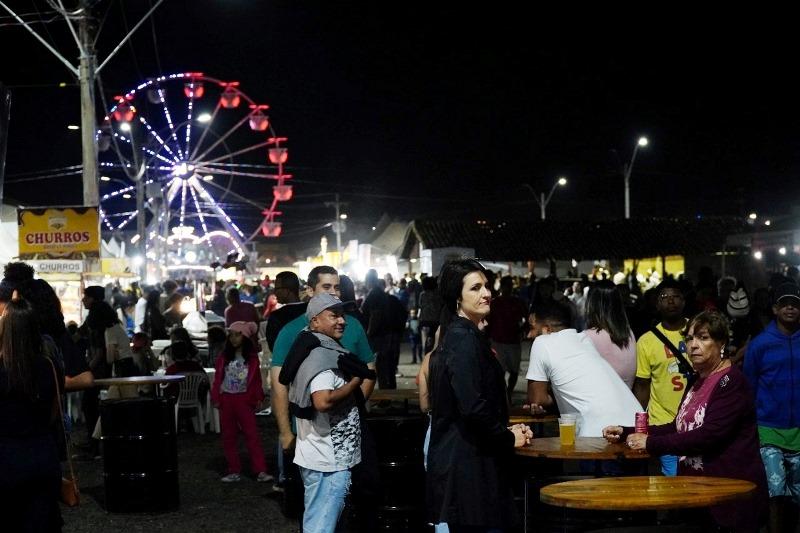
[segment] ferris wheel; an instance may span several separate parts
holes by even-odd
[[[283,172],[288,156],[286,138],[277,135],[267,114],[268,105],[258,103],[243,92],[237,81],[225,82],[194,71],[151,78],[115,99],[96,135],[99,152],[102,231],[119,236],[137,227],[139,231],[129,241],[135,245],[144,234],[145,260],[162,259],[168,268],[209,263],[231,255],[245,256],[246,244],[259,233],[267,237],[278,237],[282,231],[277,205],[292,199],[291,175]],[[252,221],[248,229],[239,221]],[[269,183],[272,187],[272,197],[268,199]]]

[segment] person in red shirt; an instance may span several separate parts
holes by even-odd
[[[226,298],[229,305],[224,311],[225,325],[228,327],[235,322],[252,322],[257,325],[260,321],[257,310],[253,304],[249,302],[242,302],[239,290],[234,287],[227,289]]]
[[[507,393],[510,400],[519,376],[521,360],[521,339],[522,327],[527,317],[527,311],[524,301],[520,298],[513,295],[513,280],[511,276],[503,276],[500,282],[500,295],[491,301],[490,312],[488,319],[488,333],[491,340],[492,347],[508,376]]]

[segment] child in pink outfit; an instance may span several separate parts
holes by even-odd
[[[250,455],[252,470],[257,476],[257,480],[264,482],[272,480],[272,476],[267,474],[264,456],[256,423],[255,412],[259,411],[264,398],[258,356],[255,347],[250,339],[252,323],[242,322],[234,322],[229,328],[225,347],[216,360],[215,366],[216,372],[211,392],[212,403],[219,408],[223,447],[228,466],[228,474],[221,479],[225,482],[239,481],[241,468],[237,444],[240,430],[244,437],[246,446]]]

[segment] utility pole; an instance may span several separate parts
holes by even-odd
[[[79,54],[79,64],[77,68],[52,46],[2,0],[0,6],[26,30],[53,54],[78,79],[80,87],[83,179],[83,204],[89,206],[99,206],[99,193],[97,161],[97,149],[95,141],[96,123],[94,90],[97,74],[105,66],[163,1],[157,0],[143,17],[118,44],[99,66],[96,66],[94,43],[96,36],[91,20],[91,6],[98,3],[91,0],[79,0],[77,9],[70,12],[64,6],[63,0],[57,0],[51,5],[64,19],[77,46]],[[73,24],[75,18],[78,22],[77,32]]]
[[[81,108],[81,122],[83,178],[83,205],[92,206],[99,206],[99,194],[97,152],[95,137],[96,126],[95,121],[95,94],[94,90],[95,76],[94,32],[89,19],[90,8],[87,0],[81,0],[80,4],[83,14],[79,20],[80,62],[79,67],[79,77]]]

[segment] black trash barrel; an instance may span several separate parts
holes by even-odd
[[[103,401],[100,406],[104,465],[104,480],[106,500],[106,510],[112,512],[158,512],[178,509],[179,503],[178,467],[174,412],[174,400],[163,398],[135,398]]]
[[[371,416],[366,419],[376,445],[382,492],[379,512],[380,528],[386,531],[422,531],[425,525],[425,476],[423,460],[423,446],[428,420],[426,416],[421,414],[401,416]]]

